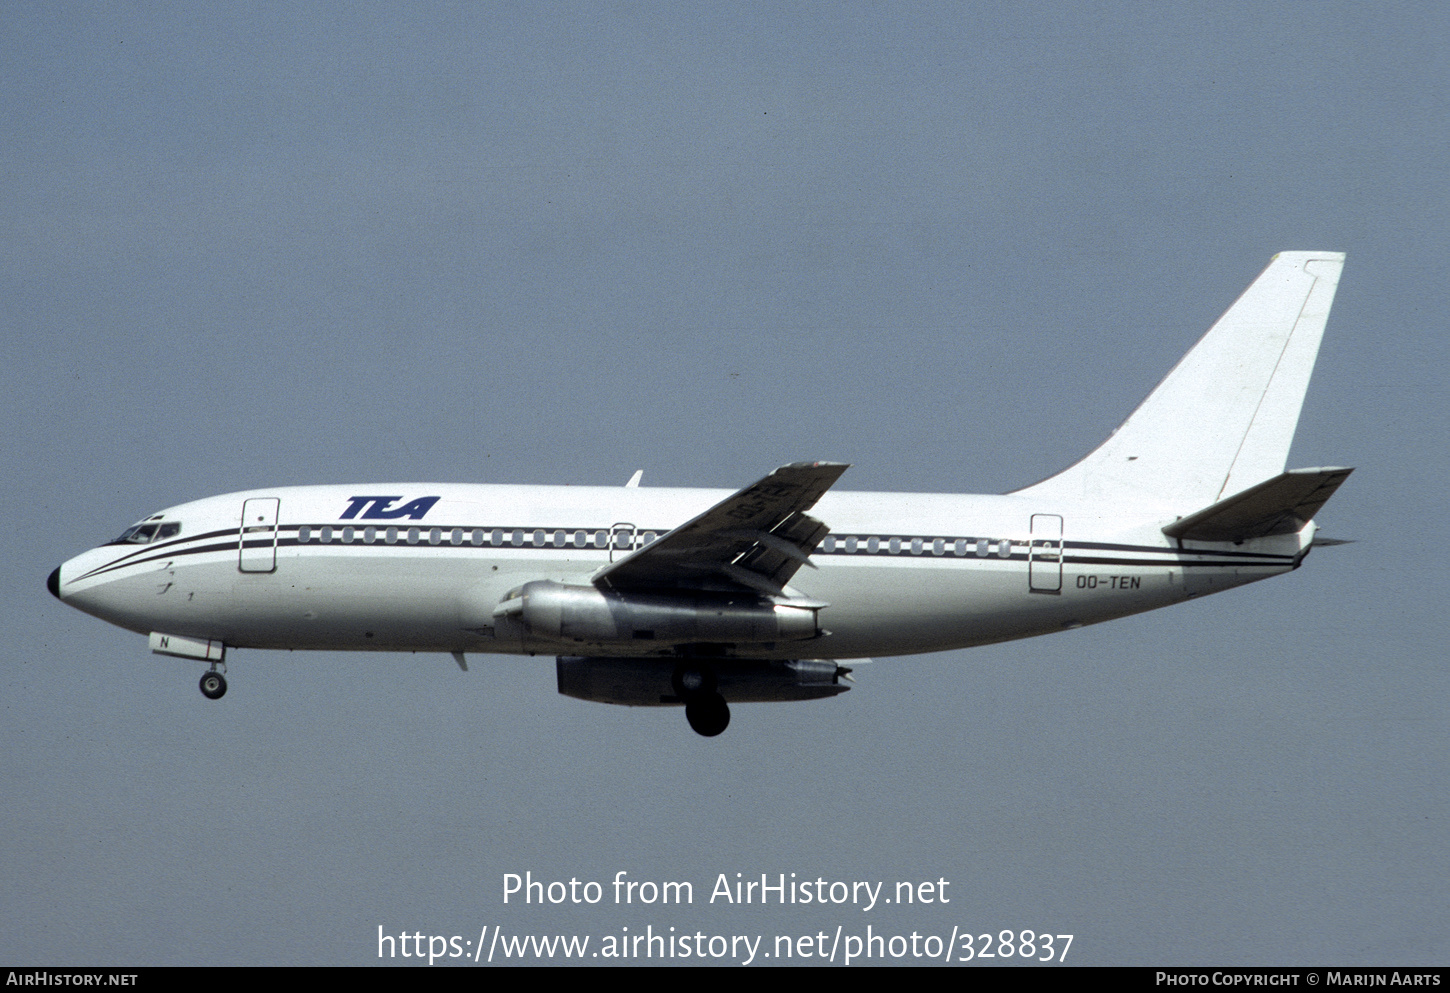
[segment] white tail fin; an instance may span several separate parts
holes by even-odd
[[[1285,252],[1278,255],[1248,289],[1103,445],[1066,471],[1020,492],[1056,499],[1141,499],[1179,503],[1197,509],[1282,473],[1345,257],[1341,252]]]

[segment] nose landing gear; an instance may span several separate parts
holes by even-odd
[[[202,676],[199,684],[201,693],[209,699],[214,700],[220,699],[227,691],[227,682],[223,674],[217,671],[214,663],[212,669]]]

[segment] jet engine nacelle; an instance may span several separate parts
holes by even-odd
[[[558,689],[562,695],[590,701],[629,706],[668,706],[688,703],[688,695],[681,697],[696,676],[706,696],[717,694],[732,703],[811,700],[836,696],[851,688],[841,681],[851,670],[829,660],[766,661],[718,659],[681,659],[672,663],[658,658],[611,658],[559,656],[556,661]]]
[[[495,617],[513,617],[535,638],[602,644],[623,642],[759,644],[810,639],[819,636],[816,607],[784,605],[745,594],[702,594],[695,596],[622,593],[543,580],[528,583],[515,590],[494,610]]]

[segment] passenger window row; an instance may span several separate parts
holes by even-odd
[[[1003,560],[1011,557],[1013,544],[1011,539],[877,536],[838,535],[830,534],[823,539],[819,550],[827,554],[899,554],[943,556],[949,554],[963,558],[970,553],[982,559],[994,554]]]
[[[612,534],[615,549],[627,549],[647,545],[658,539],[658,533],[583,529],[572,530],[552,529],[421,528],[332,526],[304,526],[298,528],[299,543],[390,544],[399,543],[462,546],[584,548],[604,549],[610,547]]]
[[[395,543],[485,547],[605,549],[611,547],[626,550],[647,545],[658,539],[657,531],[632,532],[624,530],[594,529],[447,528],[305,525],[298,528],[299,543],[354,544]],[[830,534],[823,539],[818,550],[826,554],[900,554],[965,557],[969,556],[1011,558],[1013,543],[1010,539],[839,535]]]

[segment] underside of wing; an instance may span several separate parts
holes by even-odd
[[[596,586],[618,590],[745,590],[777,597],[830,529],[806,513],[849,466],[844,463],[794,463],[778,469],[643,548],[602,569],[592,579]]]

